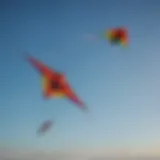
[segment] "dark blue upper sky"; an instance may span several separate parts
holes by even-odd
[[[96,1],[92,0],[78,1],[65,0],[53,1],[21,1],[16,0],[14,1],[1,1],[0,10],[0,18],[1,22],[0,29],[1,34],[0,39],[0,70],[1,74],[0,95],[0,124],[2,131],[0,134],[0,144],[9,146],[41,148],[45,149],[50,148],[60,149],[71,148],[77,149],[81,148],[86,149],[103,148],[107,147],[112,148],[122,147],[123,148],[142,148],[148,146],[158,146],[160,131],[159,127],[160,123],[160,101],[159,97],[160,93],[160,65],[159,61],[160,57],[160,49],[159,44],[160,38],[160,2],[155,0],[150,1],[146,0],[133,1],[123,0],[116,1],[102,0]],[[36,71],[24,60],[23,53],[28,52],[51,67],[64,72],[78,95],[86,102],[91,111],[91,115],[85,115],[80,111],[71,103],[65,99],[53,99],[46,101],[43,100],[40,78]],[[112,47],[103,37],[103,33],[106,28],[124,26],[129,30],[130,43],[128,48],[124,48],[120,46]],[[55,119],[55,125],[51,133],[50,131],[43,139],[37,139],[36,134],[36,130],[40,123],[47,119]],[[89,41],[84,38],[84,34],[98,34],[101,38],[96,41]]]

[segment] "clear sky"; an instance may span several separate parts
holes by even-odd
[[[86,150],[125,149],[144,149],[150,147],[160,149],[160,86],[160,44],[160,0],[133,0],[135,1],[121,0],[117,1],[101,0],[94,1],[90,0],[73,1],[69,0],[57,1],[26,1],[16,0],[14,1],[1,1],[0,16],[1,23],[0,28],[0,70],[1,74],[0,95],[0,145],[6,147],[11,146],[19,148],[27,147],[31,149],[41,149],[46,150],[50,149],[63,150],[69,149],[74,150]],[[40,78],[38,73],[24,60],[23,53],[26,51],[49,66],[63,72],[67,75],[68,80],[72,85],[78,95],[84,100],[91,111],[91,114],[87,115],[76,108],[74,104],[65,99],[52,99],[47,101],[43,99]],[[129,32],[130,43],[128,48],[124,48],[120,46],[110,46],[107,41],[103,39],[103,31],[110,27],[118,27],[125,26]],[[36,133],[37,128],[43,121],[52,118],[55,122],[55,127],[42,138],[37,138]],[[90,33],[102,36],[102,38],[91,42],[84,38],[84,35]]]

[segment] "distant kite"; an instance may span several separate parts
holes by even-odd
[[[52,69],[48,67],[39,61],[31,57],[27,57],[27,60],[39,71],[42,76],[42,80],[43,94],[45,98],[49,98],[54,97],[52,98],[61,97],[66,97],[72,101],[78,106],[82,109],[85,110],[87,109],[83,102],[78,98],[71,88],[67,81],[65,77],[62,73],[59,73]]]
[[[85,37],[90,41],[101,39],[104,38],[102,39],[106,39],[108,40],[110,44],[118,45],[127,46],[129,42],[128,41],[129,37],[128,39],[128,33],[127,29],[123,27],[118,27],[120,28],[114,28],[108,29],[103,32],[103,37],[100,33],[99,35],[93,34],[86,34]]]
[[[124,46],[127,46],[128,44],[128,34],[127,29],[123,28],[123,27],[119,28],[116,28],[110,29],[105,32],[105,38],[107,38],[111,44],[120,44]]]
[[[46,132],[50,129],[51,129],[51,128],[53,124],[53,122],[49,120],[48,120],[44,122],[43,123],[40,127],[37,132],[38,134],[42,134]]]

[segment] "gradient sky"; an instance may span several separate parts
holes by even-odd
[[[41,149],[46,150],[51,149],[64,150],[69,149],[82,150],[93,150],[109,148],[113,150],[119,148],[123,149],[128,148],[132,150],[139,148],[142,149],[149,147],[160,148],[160,85],[160,24],[160,0],[140,0],[135,1],[121,0],[117,1],[113,0],[88,0],[75,1],[71,0],[55,1],[33,1],[29,0],[25,2],[20,0],[14,1],[1,1],[0,16],[1,21],[0,30],[0,70],[1,74],[0,95],[0,124],[1,128],[0,135],[0,145],[6,147],[11,146],[19,148],[27,147],[31,149]],[[89,115],[85,114],[76,108],[74,104],[65,99],[52,99],[47,101],[43,100],[40,78],[37,72],[24,60],[23,53],[26,51],[49,66],[65,73],[76,92],[86,103],[91,111]],[[119,46],[110,46],[103,38],[103,31],[110,27],[117,27],[124,26],[128,28],[130,37],[130,43],[128,48],[124,48]],[[43,137],[39,139],[36,135],[37,127],[46,119],[53,119],[56,125]],[[85,38],[85,34],[98,34],[102,37],[95,41],[89,41]]]

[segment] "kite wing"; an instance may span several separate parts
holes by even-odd
[[[47,66],[45,65],[41,62],[31,57],[27,57],[27,59],[32,65],[33,66],[44,76],[47,76],[48,78],[52,76],[55,72],[55,71],[51,69]]]
[[[87,110],[87,107],[85,105],[78,97],[71,88],[69,84],[66,82],[64,85],[64,92],[67,98],[68,98],[73,102],[78,105],[81,109],[86,110]]]

